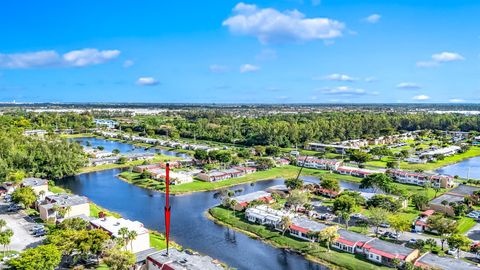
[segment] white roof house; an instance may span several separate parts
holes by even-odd
[[[149,249],[150,247],[149,231],[145,228],[143,224],[139,222],[121,218],[117,218],[110,216],[101,218],[89,221],[96,228],[102,229],[107,232],[111,235],[116,238],[122,238],[122,235],[118,232],[123,228],[127,228],[128,231],[135,231],[137,235],[135,239],[131,240],[126,246],[127,249],[132,252],[135,253]]]

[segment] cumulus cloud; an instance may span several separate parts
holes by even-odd
[[[305,15],[297,10],[288,10],[282,12],[272,8],[259,8],[255,5],[247,4],[241,2],[234,7],[232,16],[223,21],[222,25],[228,27],[230,32],[241,35],[255,36],[262,44],[272,43],[308,41],[322,39],[332,39],[342,36],[342,32],[345,28],[344,23],[327,18],[306,18]]]
[[[448,101],[451,103],[462,103],[467,102],[463,99],[455,98],[451,99]]]
[[[418,101],[422,101],[429,100],[430,98],[429,96],[422,94],[421,95],[417,95],[411,98],[414,100]]]
[[[326,87],[328,88],[323,88],[322,91],[324,94],[333,95],[340,95],[347,96],[358,95],[362,95],[366,94],[366,91],[364,89],[352,88],[348,86],[340,86],[336,87],[332,87],[334,88]]]
[[[356,80],[356,79],[348,75],[344,74],[334,73],[320,78],[321,80],[336,81],[352,82]],[[317,79],[319,78],[315,78],[313,79]]]
[[[141,77],[137,79],[137,84],[143,86],[154,86],[159,84],[159,83],[155,78],[151,77]]]
[[[209,66],[210,71],[214,73],[222,73],[228,71],[228,66],[216,64],[213,64]]]
[[[378,22],[379,22],[380,18],[381,20],[381,15],[377,14],[371,14],[371,15],[363,19],[365,20],[363,21],[374,24]]]
[[[409,90],[413,90],[420,89],[421,87],[421,86],[415,83],[409,82],[403,82],[396,85],[396,88]]]
[[[257,66],[250,64],[245,64],[240,66],[240,71],[241,73],[245,73],[257,71],[261,68],[258,66]]]
[[[379,80],[375,77],[368,77],[364,79],[366,81],[364,82],[370,83],[378,81]]]
[[[49,50],[32,52],[8,54],[0,54],[0,68],[17,69],[37,68],[44,67],[83,67],[85,66],[101,64],[111,60],[119,56],[121,51],[117,50],[102,50],[87,48],[86,49],[70,51],[62,55],[53,50]]]
[[[459,61],[465,60],[465,58],[460,54],[455,52],[451,52],[446,51],[434,54],[431,56],[431,60],[427,61],[420,61],[416,63],[417,67],[434,67],[438,66],[442,63],[445,63]]]

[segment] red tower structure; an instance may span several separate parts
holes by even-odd
[[[165,182],[166,188],[165,208],[165,234],[167,253],[167,257],[169,254],[169,246],[170,226],[170,222],[171,210],[169,202],[169,187],[170,183],[169,178],[169,163],[167,163],[165,168],[166,172]]]

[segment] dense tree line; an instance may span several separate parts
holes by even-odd
[[[14,112],[6,113],[0,117],[0,127],[15,127],[25,129],[44,129],[48,131],[52,131],[56,129],[74,129],[78,130],[95,127],[93,120],[93,116],[88,113],[82,113],[80,114],[71,112],[67,113],[52,113],[48,112],[42,113],[27,112],[21,111],[16,111]]]
[[[30,137],[23,136],[20,131],[8,130],[0,130],[0,180],[8,178],[6,177],[19,171],[25,172],[27,176],[42,177],[52,179],[56,179],[75,174],[86,162],[86,158],[80,145],[75,143],[70,143],[55,136],[49,136],[44,138]]]
[[[248,145],[273,145],[285,147],[299,145],[313,141],[330,142],[361,138],[372,138],[401,132],[422,129],[445,130],[480,131],[480,116],[455,114],[410,113],[344,112],[309,113],[299,114],[279,114],[257,117],[236,117],[223,114],[217,111],[204,111],[202,112],[186,112],[166,116],[151,116],[138,118],[137,125],[130,127],[135,130],[147,131],[161,135],[176,136]]]

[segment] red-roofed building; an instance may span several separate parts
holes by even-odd
[[[424,186],[427,183],[431,183],[432,187],[447,188],[452,188],[455,184],[453,177],[446,175],[435,175],[423,173],[410,172],[406,171],[398,170],[391,170],[387,172],[396,181],[402,183]]]
[[[368,260],[381,264],[389,266],[395,266],[394,260],[398,259],[402,262],[411,262],[418,258],[420,254],[419,250],[415,249],[416,250],[412,249],[402,246],[378,239],[373,239],[373,240],[363,245],[364,254]]]
[[[315,193],[319,195],[325,196],[330,198],[334,198],[338,196],[339,194],[340,193],[332,190],[326,189],[320,187],[315,190]]]

